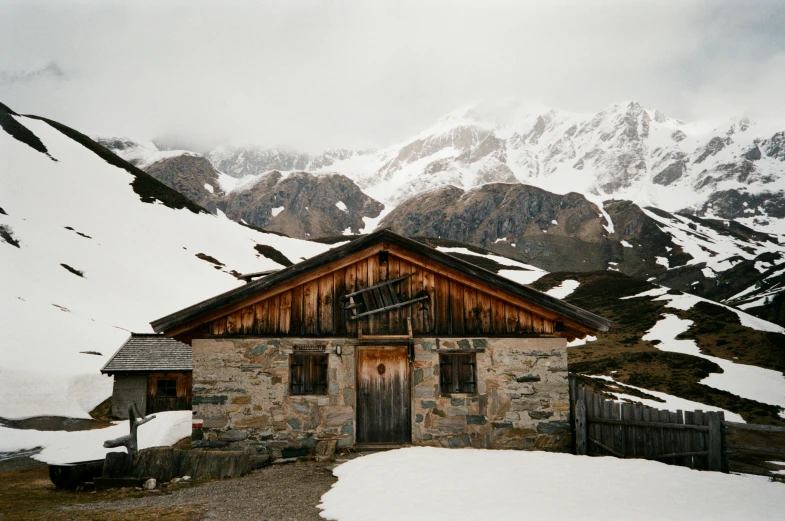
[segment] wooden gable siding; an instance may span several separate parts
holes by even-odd
[[[208,332],[214,336],[237,336],[241,335],[264,336],[286,335],[293,336],[356,336],[358,325],[362,326],[364,335],[407,334],[407,318],[411,318],[413,333],[420,336],[428,334],[447,336],[553,334],[555,320],[514,304],[490,293],[456,280],[444,273],[438,273],[410,260],[389,253],[387,262],[381,262],[378,253],[365,258],[210,321]],[[396,278],[408,274],[414,274],[393,286],[402,302],[426,293],[431,299],[397,309],[372,315],[358,320],[351,320],[349,312],[343,309],[343,296],[380,282]]]

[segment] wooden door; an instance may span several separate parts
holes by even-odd
[[[357,443],[407,443],[411,441],[408,347],[359,347],[357,363]]]

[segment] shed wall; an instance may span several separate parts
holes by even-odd
[[[412,444],[463,447],[567,450],[570,443],[566,340],[561,338],[429,338],[414,340],[414,358],[410,363]],[[196,417],[203,419],[203,428],[194,432],[194,447],[248,447],[278,455],[283,448],[315,447],[319,440],[337,439],[338,447],[354,446],[356,427],[356,363],[357,339],[325,338],[328,361],[328,390],[326,395],[291,396],[289,358],[297,338],[244,338],[240,339],[195,339],[193,343],[194,387],[193,407]],[[467,347],[476,350],[477,393],[442,395],[439,385],[439,350]],[[335,354],[340,344],[343,356]]]
[[[138,374],[127,374],[119,373],[114,375],[114,380],[112,400],[112,415],[119,418],[124,419],[128,419],[128,409],[135,403],[139,411],[145,413],[147,405],[146,397],[147,395],[148,377],[146,373]]]

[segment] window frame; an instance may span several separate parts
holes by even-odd
[[[470,395],[474,395],[478,394],[477,387],[477,370],[476,353],[439,353],[439,388],[441,396],[450,396],[455,394]]]
[[[289,358],[289,392],[291,396],[323,396],[328,394],[329,384],[329,354],[320,352],[318,353],[292,353]],[[299,376],[295,374],[295,367],[303,367]],[[303,362],[301,365],[296,362]]]
[[[177,378],[160,378],[156,380],[156,392],[154,398],[163,398],[167,399],[172,398],[177,398]],[[162,394],[161,392],[163,388],[167,391],[170,391],[174,394]],[[162,383],[167,384],[162,387]]]

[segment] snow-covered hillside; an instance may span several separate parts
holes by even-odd
[[[111,379],[97,372],[132,331],[150,331],[149,321],[242,284],[230,272],[246,273],[281,268],[280,264],[262,255],[254,246],[269,245],[294,263],[328,249],[326,245],[262,233],[196,209],[172,208],[153,195],[175,193],[154,181],[108,163],[92,151],[44,121],[5,113],[0,138],[0,237],[0,326],[4,332],[0,341],[0,417],[12,419],[43,415],[82,417],[111,393]]]

